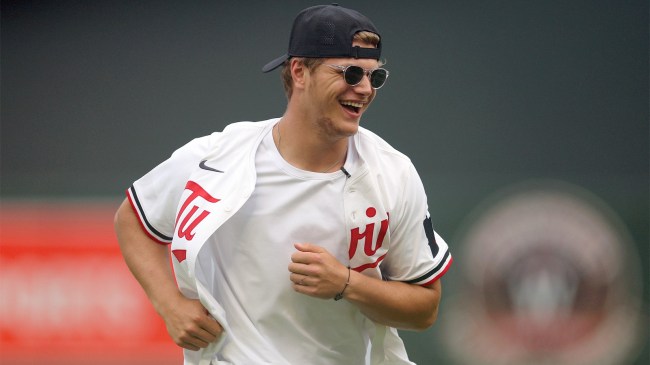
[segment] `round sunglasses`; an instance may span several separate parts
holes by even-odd
[[[374,89],[379,89],[384,85],[390,73],[385,68],[379,68],[368,70],[358,66],[353,65],[343,66],[339,65],[325,64],[329,67],[340,70],[346,83],[351,86],[355,86],[360,83],[365,75],[369,76],[371,87]]]

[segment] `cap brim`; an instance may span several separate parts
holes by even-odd
[[[284,63],[284,62],[290,57],[286,54],[275,59],[268,63],[262,68],[262,72],[266,73],[271,71],[275,69]]]

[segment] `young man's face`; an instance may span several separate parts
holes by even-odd
[[[322,60],[325,61],[310,72],[310,77],[305,89],[305,102],[309,103],[308,107],[322,131],[334,137],[352,136],[357,132],[361,117],[376,95],[376,90],[371,87],[369,78],[365,75],[359,84],[354,86],[348,85],[344,79],[341,70],[327,65],[345,66],[354,65],[369,70],[379,67],[379,61],[372,59],[334,58]],[[353,46],[372,47],[371,45],[354,41]]]

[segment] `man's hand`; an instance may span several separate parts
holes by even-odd
[[[314,297],[326,299],[332,299],[345,288],[344,298],[350,303],[358,307],[362,313],[374,322],[393,327],[412,330],[425,330],[436,321],[441,294],[441,284],[438,280],[426,286],[416,285],[398,281],[386,281],[363,274],[349,269],[322,247],[307,243],[294,244],[297,251],[291,255],[291,262],[288,267],[293,288],[297,292]],[[349,273],[349,284],[346,288]]]
[[[211,317],[198,300],[191,300],[182,295],[176,284],[169,260],[168,247],[155,242],[142,230],[138,217],[126,198],[115,215],[115,228],[122,253],[129,268],[142,287],[157,311],[165,322],[168,332],[176,344],[186,349],[195,350],[207,347],[209,343],[216,341],[220,336],[223,330],[219,323]]]
[[[297,292],[311,296],[326,299],[330,299],[343,290],[348,276],[348,268],[340,262],[326,250],[319,246],[307,243],[297,243],[293,245],[297,251],[291,257],[291,262],[288,267],[293,288]]]
[[[175,300],[166,303],[166,309],[161,311],[161,315],[165,322],[167,330],[169,334],[177,345],[183,348],[195,351],[206,347],[211,343],[217,341],[223,332],[221,325],[213,318],[198,300],[189,299],[179,295]]]

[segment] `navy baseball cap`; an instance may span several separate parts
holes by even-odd
[[[329,58],[346,58],[379,59],[381,54],[381,41],[376,48],[352,47],[353,36],[360,31],[368,31],[379,35],[378,31],[370,19],[357,11],[342,7],[335,3],[331,5],[320,5],[307,8],[301,11],[295,18],[290,37],[288,52],[266,64],[262,69],[263,73],[272,71],[292,57]]]

